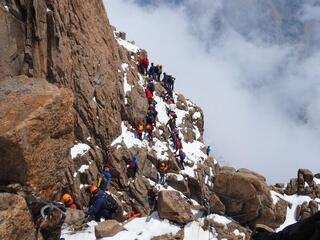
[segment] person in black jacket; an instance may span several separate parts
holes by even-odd
[[[281,231],[276,233],[266,226],[259,224],[257,225],[255,230],[252,236],[252,240],[320,240],[320,211],[311,217],[297,223],[290,225]]]

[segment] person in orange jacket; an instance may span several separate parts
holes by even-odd
[[[70,194],[66,193],[62,196],[62,202],[64,203],[65,207],[73,209],[81,209],[81,207],[79,203],[79,202],[76,201]]]

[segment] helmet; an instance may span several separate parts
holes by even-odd
[[[90,187],[90,191],[92,194],[98,192],[98,190],[97,186],[93,185]]]
[[[68,203],[72,201],[72,198],[70,194],[65,194],[62,196],[62,200],[64,203]]]

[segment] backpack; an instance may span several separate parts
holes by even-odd
[[[108,210],[115,211],[118,209],[118,204],[114,198],[109,194],[106,194],[106,207]]]

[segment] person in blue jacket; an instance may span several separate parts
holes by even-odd
[[[90,191],[92,195],[92,197],[90,201],[90,207],[87,213],[87,221],[95,220],[96,221],[100,221],[102,217],[106,220],[111,219],[117,208],[117,204],[113,198],[108,194],[104,191],[100,190],[95,186],[91,186]]]
[[[102,190],[107,191],[110,184],[112,180],[112,174],[111,170],[109,166],[104,166],[103,170],[102,171],[100,179],[99,177],[99,181],[98,185],[100,190]]]

